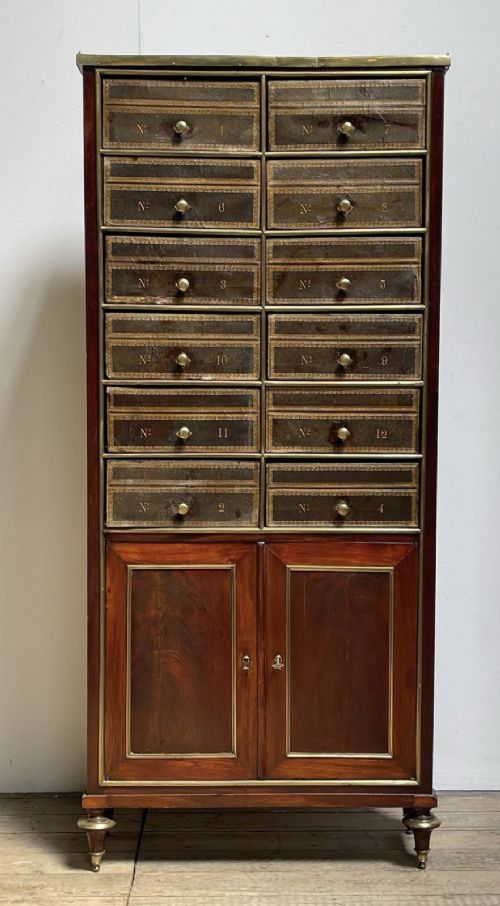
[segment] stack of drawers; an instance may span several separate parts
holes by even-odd
[[[418,529],[421,389],[423,383],[424,299],[424,159],[426,143],[426,77],[333,77],[227,76],[110,76],[103,78],[102,146],[103,304],[106,474],[105,523],[109,528],[228,529]]]

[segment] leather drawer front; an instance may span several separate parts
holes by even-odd
[[[107,157],[104,162],[104,221],[106,225],[165,227],[182,229],[197,228],[258,228],[260,220],[260,164],[255,161],[222,160],[208,159]],[[188,206],[183,214],[175,207],[182,202]]]
[[[396,150],[425,148],[425,79],[377,79],[342,79],[269,81],[269,149],[279,151],[322,150],[344,150],[348,154],[350,150]]]
[[[325,237],[321,239],[271,239],[267,241],[267,304],[292,305],[308,304],[363,305],[391,304],[395,305],[421,303],[421,275],[422,241],[418,238],[400,239],[385,238],[369,239]]]
[[[271,229],[298,229],[403,228],[420,227],[422,223],[422,164],[420,160],[407,159],[363,160],[345,160],[341,159],[313,160],[272,160],[268,162],[268,224]],[[344,202],[348,204],[349,211],[343,214],[341,209]]]
[[[418,380],[421,375],[421,351],[422,315],[402,314],[357,315],[351,314],[307,315],[271,314],[268,321],[269,347],[268,371],[271,379],[299,380],[304,379],[353,380]]]
[[[260,375],[260,319],[258,315],[228,315],[108,313],[106,317],[105,346],[106,376],[113,379],[182,380],[257,380]]]
[[[194,150],[251,151],[260,149],[260,86],[258,81],[210,81],[175,79],[104,79],[103,86],[104,118],[103,125],[103,144],[106,149]]]
[[[303,463],[299,464],[273,464],[267,466],[267,524],[274,527],[285,526],[366,527],[405,527],[412,528],[418,526],[418,465],[386,464],[382,465],[360,464],[350,465]]]
[[[191,238],[177,237],[107,236],[106,244],[105,300],[109,304],[197,305],[201,304],[234,305],[258,305],[260,301],[260,241],[252,239]]]
[[[266,429],[266,452],[271,453],[303,453],[358,454],[417,453],[419,448],[418,426],[419,390],[401,390],[397,388],[319,388],[286,388],[267,390]]]
[[[202,388],[198,389],[172,388],[167,389],[121,388],[107,388],[107,416],[108,448],[109,452],[163,452],[184,455],[194,452],[236,453],[241,452],[259,452],[259,390]]]
[[[233,462],[187,461],[107,461],[107,493],[106,524],[110,527],[147,527],[174,528],[246,526],[257,526],[259,513],[259,464],[254,462],[243,463]]]

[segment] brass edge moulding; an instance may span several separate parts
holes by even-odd
[[[178,69],[184,67],[209,67],[213,70],[221,67],[235,67],[273,69],[282,67],[314,70],[336,68],[342,69],[356,67],[376,70],[385,67],[450,67],[451,59],[449,54],[396,56],[387,55],[373,56],[310,57],[243,55],[217,55],[213,56],[199,55],[178,55],[174,56],[154,55],[93,55],[79,52],[76,56],[76,64],[80,70],[85,66],[98,67],[130,67],[135,68],[154,67]]]
[[[236,723],[237,707],[236,635],[237,631],[236,619],[237,607],[236,584],[236,564],[179,564],[127,564],[127,628],[126,643],[127,647],[126,664],[126,759],[173,759],[180,760],[185,759],[222,757],[237,758],[237,727]],[[232,752],[203,753],[141,753],[133,752],[131,748],[131,628],[132,602],[132,578],[135,571],[156,571],[179,570],[222,570],[230,573],[231,585],[231,611],[232,699],[231,716]]]
[[[286,689],[286,708],[285,712],[286,728],[286,758],[342,758],[365,759],[377,758],[389,760],[393,758],[393,703],[394,695],[393,682],[394,650],[394,567],[328,566],[295,565],[286,567],[286,669],[285,673]],[[389,649],[388,672],[388,731],[387,752],[377,753],[342,752],[296,752],[291,749],[290,732],[291,727],[290,714],[290,675],[292,662],[290,647],[291,642],[290,619],[291,579],[293,572],[325,572],[384,573],[389,576],[390,589],[389,602]]]

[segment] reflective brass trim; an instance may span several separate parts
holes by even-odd
[[[178,563],[170,565],[158,564],[143,564],[133,565],[127,564],[127,640],[126,673],[126,748],[125,758],[130,759],[173,759],[177,760],[199,758],[230,757],[237,758],[237,727],[236,723],[237,709],[237,675],[236,652],[236,611],[237,605],[236,582],[236,564],[184,564]],[[133,573],[139,571],[154,571],[182,570],[221,570],[230,572],[231,584],[231,642],[232,664],[232,693],[231,720],[232,750],[228,752],[200,753],[138,753],[132,751],[130,739],[131,723],[131,612],[132,604],[132,583]]]
[[[293,779],[283,780],[218,780],[214,781],[202,780],[163,781],[159,780],[126,781],[122,780],[108,780],[103,777],[99,781],[99,787],[175,787],[179,788],[188,787],[195,787],[199,789],[205,787],[248,787],[254,788],[285,787],[304,787],[308,788],[315,787],[319,790],[324,787],[394,787],[414,787],[419,785],[419,781],[415,778],[407,779],[373,779],[365,780],[349,779],[327,780],[297,780]]]
[[[394,696],[393,683],[394,648],[394,567],[382,567],[299,565],[290,566],[286,565],[286,718],[286,757],[301,758],[346,758],[359,759],[376,758],[393,759],[393,700]],[[291,731],[291,701],[290,680],[292,664],[291,653],[291,621],[290,617],[291,577],[293,572],[339,572],[362,573],[386,573],[389,577],[389,648],[388,671],[388,745],[387,752],[377,753],[348,753],[336,752],[332,753],[298,752],[292,750],[290,741]]]
[[[241,55],[178,55],[174,56],[160,55],[93,55],[78,52],[76,56],[76,63],[80,71],[84,66],[99,67],[129,67],[141,69],[149,67],[171,68],[175,71],[183,67],[214,67],[207,71],[213,75],[213,69],[232,66],[250,68],[274,69],[279,67],[313,70],[335,68],[342,69],[356,67],[370,69],[401,67],[450,67],[451,59],[448,54],[438,55],[400,55],[313,57]],[[248,78],[247,73],[242,74]]]

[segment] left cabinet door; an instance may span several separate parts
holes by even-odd
[[[107,544],[106,579],[104,694],[104,762],[106,779],[131,783],[255,778],[256,769],[256,545],[237,543],[149,543],[131,542]]]

